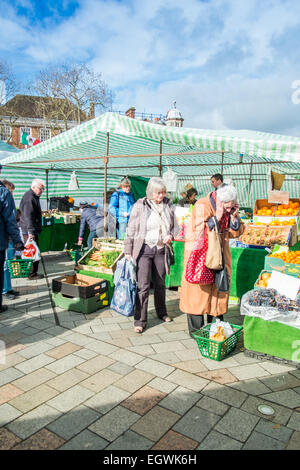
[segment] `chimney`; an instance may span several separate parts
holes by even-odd
[[[126,116],[131,118],[135,119],[135,113],[136,109],[134,107],[130,107],[125,113]]]

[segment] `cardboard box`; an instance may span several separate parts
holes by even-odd
[[[300,277],[300,265],[298,265],[290,263],[286,263],[281,259],[268,256],[266,256],[265,259],[264,268],[267,270],[271,270],[278,271],[287,275],[290,275],[294,277]]]
[[[55,293],[60,293],[72,297],[77,297],[85,299],[95,296],[97,294],[105,292],[108,290],[108,282],[105,280],[84,275],[78,273],[62,276],[52,280],[52,291]]]
[[[259,199],[255,202],[253,215],[257,217],[257,211],[263,208],[263,207],[267,207],[272,210],[272,212],[271,216],[273,217],[273,216],[277,217],[275,213],[277,209],[280,204],[273,204],[269,203],[268,199]],[[289,201],[296,202],[300,203],[300,199],[298,198],[290,198]],[[290,217],[300,216],[300,206],[296,215]],[[267,216],[263,216],[261,217],[265,217]],[[270,214],[267,215],[270,216]]]
[[[252,224],[248,224],[245,228],[244,232],[238,240],[243,244],[248,245],[248,247],[257,246],[265,247],[266,246],[272,246],[276,244],[284,245],[288,245],[295,241],[295,235],[297,238],[296,227],[294,226],[284,226],[280,227],[264,226],[259,226]],[[278,237],[283,238],[279,241]]]
[[[296,223],[295,223],[297,235],[299,235],[300,233],[300,216],[276,216],[272,217],[264,216],[257,216],[257,215],[253,217],[253,223],[256,224],[258,223],[269,224],[274,221],[280,221],[278,222],[289,221],[293,219],[294,219]]]
[[[268,202],[268,199],[257,199],[254,206],[254,210],[253,215],[257,215],[257,211],[263,209],[261,208],[266,207],[272,211],[272,214],[269,214],[269,216],[273,216],[275,213],[276,204],[272,204]]]
[[[271,274],[272,270],[265,269],[261,271],[256,281],[255,282],[254,286],[254,290],[259,290],[264,288],[265,287],[260,287],[258,284],[258,283],[261,279],[262,274],[266,273]],[[266,286],[265,288],[267,288]]]

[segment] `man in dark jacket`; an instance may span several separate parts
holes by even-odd
[[[93,238],[96,238],[104,235],[104,215],[103,208],[99,207],[94,207],[88,204],[88,202],[80,202],[80,208],[82,212],[81,215],[81,219],[78,243],[80,245],[82,244],[86,228],[86,225],[88,225],[90,232],[87,242],[88,248],[92,248],[92,242]]]
[[[31,189],[24,194],[19,207],[21,212],[20,221],[19,223],[23,234],[24,242],[30,241],[34,240],[38,246],[39,236],[42,230],[42,215],[40,203],[40,197],[44,190],[44,185],[43,181],[39,179],[36,179],[32,181]],[[32,265],[31,271],[28,279],[32,280],[44,278],[43,274],[38,274],[39,261],[35,261]]]
[[[10,237],[13,243],[16,250],[21,251],[24,249],[24,245],[21,239],[19,229],[16,220],[16,212],[14,200],[12,195],[9,190],[5,187],[0,180],[0,313],[6,311],[8,307],[6,305],[2,305],[2,296],[4,277],[4,273],[5,251],[8,247],[9,237]]]

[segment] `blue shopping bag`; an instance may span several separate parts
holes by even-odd
[[[137,290],[137,286],[135,278],[134,266],[132,262],[127,260],[124,258],[117,263],[117,267],[114,276],[114,281],[115,287],[113,296],[111,301],[110,308],[118,313],[128,317],[134,315],[135,307],[135,303]]]

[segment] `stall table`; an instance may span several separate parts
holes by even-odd
[[[56,224],[49,226],[43,227],[42,232],[39,237],[40,252],[57,251],[63,251],[66,243],[69,245],[76,244],[78,240],[79,230],[80,226],[80,222],[77,222],[73,224]],[[86,230],[85,236],[83,242],[85,246],[89,234],[89,230]]]
[[[266,255],[268,254],[266,250],[247,248],[230,247],[232,258],[232,278],[231,283],[230,296],[241,298],[243,294],[252,289],[255,282],[259,274],[264,267],[264,260]],[[184,242],[180,241],[175,241],[172,243],[175,257],[175,264],[170,267],[170,275],[166,277],[166,287],[179,287],[181,284],[181,280],[184,261]]]

